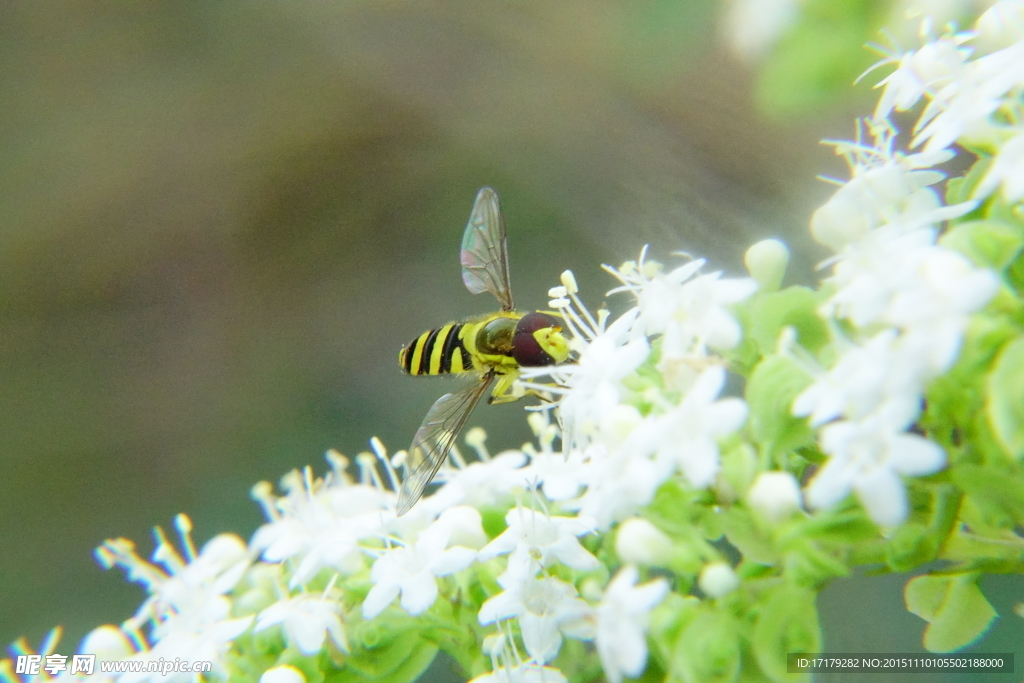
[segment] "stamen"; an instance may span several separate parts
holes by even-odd
[[[157,545],[151,557],[154,562],[158,562],[162,564],[173,574],[184,569],[186,565],[184,560],[173,546],[168,540],[162,528],[158,526],[153,528],[153,532]]]
[[[524,389],[542,392],[547,391],[553,393],[566,394],[572,392],[571,388],[557,385],[529,382],[524,382],[520,380],[520,384]]]
[[[400,450],[395,453],[391,460],[391,464],[396,470],[400,469],[408,473],[408,452],[405,450]]]
[[[356,456],[356,461],[360,474],[360,482],[366,485],[370,485],[379,490],[388,490],[384,486],[379,473],[376,468],[377,457],[373,454],[369,452],[362,452]]]
[[[307,465],[302,469],[303,485],[310,501],[313,497],[316,488],[315,481],[311,467]]]
[[[561,274],[560,279],[561,283],[566,289],[570,295],[574,295],[579,290],[577,282],[571,270],[566,270]]]
[[[371,448],[384,468],[390,484],[390,490],[397,492],[400,487],[400,483],[396,473],[388,457],[386,449],[378,437],[374,436],[370,441]]]
[[[272,522],[279,520],[281,517],[276,505],[276,500],[273,495],[273,489],[271,484],[264,480],[253,486],[250,491],[250,497],[260,505],[263,510],[265,517]]]
[[[289,495],[302,488],[303,486],[301,473],[297,469],[293,469],[282,476],[279,485],[280,489]]]
[[[351,483],[347,470],[350,462],[344,455],[335,449],[329,449],[324,456],[328,463],[332,471],[334,479],[342,486],[350,485]]]
[[[535,436],[540,437],[540,436],[549,423],[544,415],[533,413],[527,417],[527,422]]]
[[[575,304],[578,309],[582,312],[590,326],[590,338],[592,339],[597,336],[597,331],[598,326],[588,309],[574,292],[570,292],[571,299]]]
[[[474,449],[477,454],[479,460],[483,462],[487,462],[492,459],[486,446],[487,433],[482,427],[472,427],[466,434],[464,440],[467,445]]]
[[[459,469],[466,469],[467,464],[457,446],[453,444],[452,448],[449,452],[449,461]]]
[[[174,523],[180,537],[189,562],[195,561],[197,555],[195,546],[190,534],[193,529],[193,525],[189,517],[185,513],[180,513],[175,518]]]
[[[40,647],[40,652],[44,657],[53,654],[63,633],[63,629],[59,626],[55,626],[49,632]]]

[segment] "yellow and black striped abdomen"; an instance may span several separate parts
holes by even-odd
[[[465,372],[474,369],[472,359],[463,342],[462,336],[467,323],[450,323],[441,327],[421,334],[400,352],[399,358],[402,368],[411,375],[433,375]]]

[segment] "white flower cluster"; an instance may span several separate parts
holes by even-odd
[[[630,292],[638,303],[607,327],[603,313],[598,323],[576,296],[576,286],[570,272],[563,276],[563,286],[553,288],[551,306],[561,310],[574,333],[573,344],[579,357],[576,363],[522,371],[527,379],[549,374],[558,385],[528,384],[529,388],[553,390],[563,395],[557,405],[573,483],[549,487],[542,472],[527,467],[548,498],[593,520],[600,531],[626,518],[650,503],[658,487],[679,471],[695,489],[713,485],[720,468],[718,440],[736,432],[746,420],[747,406],[739,397],[719,398],[726,380],[722,359],[713,352],[734,348],[740,340],[741,328],[727,307],[748,298],[759,286],[753,279],[726,279],[718,273],[700,274],[704,260],[693,260],[665,274],[660,264],[645,260],[643,252],[638,261],[607,269],[624,284],[610,293]],[[646,382],[637,377],[635,370],[655,352],[658,382]],[[650,339],[658,339],[653,350]]]
[[[424,614],[439,598],[442,582],[487,566],[501,589],[480,605],[478,623],[497,628],[492,649],[495,671],[480,678],[507,676],[514,680],[556,680],[562,675],[550,666],[566,638],[594,641],[609,681],[640,675],[647,660],[646,632],[650,611],[665,598],[669,585],[663,578],[639,585],[636,567],[626,564],[602,590],[595,586],[583,598],[565,572],[591,573],[601,565],[578,539],[627,518],[651,502],[657,488],[678,471],[695,488],[713,484],[719,468],[718,440],[736,431],[746,419],[746,405],[738,398],[720,398],[726,372],[713,351],[734,347],[741,329],[726,307],[749,296],[757,287],[753,280],[731,280],[699,272],[703,261],[692,261],[668,273],[642,256],[612,271],[636,299],[636,305],[608,326],[606,310],[594,316],[579,301],[571,272],[553,293],[574,334],[575,363],[548,369],[559,385],[536,384],[540,372],[524,373],[525,385],[562,394],[556,406],[566,434],[563,453],[553,450],[561,431],[544,409],[529,416],[538,444],[490,457],[480,429],[466,436],[480,460],[467,465],[457,449],[436,479],[443,485],[401,518],[393,513],[398,476],[381,442],[372,439],[373,452],[358,456],[359,482],[347,475],[348,461],[338,453],[327,454],[332,470],[324,479],[314,479],[309,469],[283,477],[284,496],[275,496],[266,482],[252,489],[268,519],[247,548],[236,537],[218,537],[186,564],[162,538],[156,557],[171,573],[160,571],[114,541],[101,550],[108,564],[119,563],[152,591],[134,626],[135,657],[196,657],[197,652],[223,666],[229,642],[251,625],[256,632],[279,625],[288,644],[307,655],[328,647],[349,651],[342,584],[351,576],[367,576],[371,587],[359,608],[363,620],[375,619],[395,603],[410,616]],[[263,578],[245,594],[246,603],[262,605],[252,617],[232,620],[226,595],[247,571]],[[504,531],[488,543],[478,507],[510,504]],[[635,371],[654,353],[663,380],[644,383]],[[628,523],[619,537],[627,563],[641,556],[629,551]],[[325,590],[308,591],[307,585],[333,575]],[[278,667],[272,676],[295,677],[294,669]],[[528,658],[519,656],[513,624]],[[548,512],[552,505],[569,515]]]
[[[975,198],[982,199],[1000,187],[1007,201],[1014,202],[1024,198],[1024,119],[1020,97],[1024,85],[1024,3],[1019,0],[999,0],[978,19],[972,32],[950,33],[927,40],[920,49],[890,56],[877,65],[897,64],[897,69],[880,83],[884,90],[875,112],[875,120],[885,119],[894,109],[903,111],[913,108],[923,96],[929,100],[916,125],[912,147],[924,145],[924,152],[938,152],[958,141],[1000,149],[990,169],[975,191]],[[927,35],[931,26],[926,21],[921,32]]]
[[[884,91],[873,119],[865,123],[872,140],[835,144],[848,161],[852,176],[811,219],[812,235],[835,252],[829,284],[835,291],[820,311],[832,322],[835,345],[841,352],[828,369],[816,373],[816,382],[796,398],[792,411],[821,427],[820,444],[829,459],[809,485],[806,498],[812,507],[830,507],[854,490],[875,522],[892,527],[907,518],[907,499],[900,475],[926,475],[943,468],[946,455],[938,445],[910,431],[921,412],[926,383],[949,370],[959,352],[969,315],[983,307],[996,293],[1000,282],[993,272],[975,268],[963,255],[935,244],[939,223],[967,214],[1000,184],[1010,201],[1024,197],[1024,156],[1015,150],[1019,138],[1024,146],[1020,96],[1024,85],[1024,34],[1018,21],[1016,33],[999,20],[1000,16],[1024,17],[1024,3],[1003,0],[981,17],[975,34],[949,34],[931,41],[919,50],[883,61],[898,64],[896,71],[881,82]],[[970,201],[946,207],[932,186],[944,176],[931,168],[952,158],[951,143],[997,141],[1002,149]],[[916,128],[912,146],[924,146],[919,154],[902,154],[895,151],[895,131],[886,118],[892,110],[912,108],[923,95],[929,99]],[[997,49],[978,57],[967,45],[972,41]]]
[[[97,557],[105,566],[122,565],[132,579],[145,585],[150,595],[134,616],[122,625],[116,638],[111,627],[100,627],[90,638],[102,633],[106,644],[101,651],[112,659],[134,659],[146,662],[163,660],[212,661],[216,675],[227,675],[224,658],[234,639],[250,627],[253,616],[234,618],[228,593],[234,589],[251,565],[250,555],[243,540],[232,534],[219,535],[206,544],[201,553],[197,553],[191,539],[191,523],[187,516],[179,515],[175,521],[185,552],[184,558],[158,528],[153,563],[145,561],[136,554],[132,543],[125,539],[109,540],[96,550]],[[130,683],[151,679],[153,674],[129,671],[118,676],[119,682]],[[84,643],[82,652],[96,653],[92,645]]]

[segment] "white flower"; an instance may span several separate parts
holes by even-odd
[[[844,499],[853,489],[873,520],[882,527],[895,526],[905,519],[907,512],[906,492],[899,475],[918,476],[934,473],[945,465],[945,452],[936,444],[918,435],[902,433],[885,422],[882,417],[871,416],[858,422],[842,421],[827,425],[821,432],[821,446],[830,456],[829,460],[815,476],[808,487],[806,497],[809,504],[816,508],[829,508]]]
[[[175,520],[186,554],[183,558],[168,541],[161,530],[157,529],[158,546],[152,557],[166,568],[161,569],[137,556],[131,543],[124,539],[108,541],[95,551],[104,566],[121,565],[127,570],[130,578],[146,585],[150,595],[133,617],[125,623],[124,630],[144,640],[141,630],[148,623],[151,648],[136,654],[131,658],[147,661],[160,659],[193,661],[206,660],[213,662],[214,673],[226,674],[223,660],[233,639],[248,629],[253,617],[231,618],[231,602],[225,596],[239,581],[251,563],[245,545],[239,537],[224,533],[210,540],[197,555],[191,539],[191,521],[183,514]],[[119,680],[129,683],[146,680],[174,681],[190,679],[190,675],[182,673],[163,674],[144,672],[122,674]]]
[[[757,289],[757,282],[751,278],[737,279],[723,279],[718,272],[702,275],[697,274],[706,261],[700,259],[692,261],[665,274],[661,273],[661,266],[654,261],[645,262],[643,253],[638,261],[627,263],[617,269],[604,267],[624,285],[609,292],[629,291],[636,297],[638,314],[635,326],[647,336],[663,335],[662,355],[672,359],[681,359],[694,355],[705,356],[707,347],[722,350],[733,348],[740,340],[741,328],[727,307],[746,299]]]
[[[499,578],[499,582],[505,590],[487,600],[482,606],[478,616],[480,623],[485,625],[517,616],[524,643],[529,654],[537,662],[543,664],[553,659],[560,649],[563,634],[577,639],[589,639],[593,636],[592,610],[578,595],[574,586],[553,577],[539,578],[521,575],[513,576],[506,574]]]
[[[912,141],[913,147],[925,143],[925,150],[944,149],[961,137],[979,135],[985,137],[992,124],[989,117],[1004,105],[1004,98],[1011,89],[1019,87],[1024,80],[1024,42],[1018,42],[1002,50],[979,58],[971,62],[965,70],[958,73],[956,78],[934,94],[934,98],[922,114],[917,126],[920,131]]]
[[[622,444],[609,453],[604,444],[592,444],[585,453],[586,464],[583,474],[587,489],[575,504],[581,516],[595,520],[596,529],[606,531],[612,523],[635,514],[652,501],[659,486],[669,478],[676,464],[665,459],[657,461],[647,455],[655,450],[658,436],[653,418],[640,423],[626,443]]]
[[[298,564],[290,580],[290,588],[304,584],[326,566],[347,575],[356,572],[364,566],[364,558],[358,543],[361,539],[378,536],[382,531],[389,495],[372,486],[361,484],[351,485],[343,481],[313,481],[308,469],[302,473],[293,472],[281,480],[287,491],[285,497],[275,498],[269,494],[269,484],[254,487],[253,495],[262,502],[271,521],[254,534],[251,544],[269,563],[297,558]]]
[[[925,45],[919,50],[906,53],[898,59],[899,65],[894,72],[878,83],[875,87],[885,87],[873,117],[879,119],[887,118],[894,108],[902,112],[912,108],[923,95],[936,92],[962,73],[971,53],[970,49],[962,46],[966,39],[966,35],[952,35],[942,37]],[[874,67],[897,61],[896,57],[889,57]]]
[[[637,322],[648,336],[665,334],[663,352],[672,357],[680,357],[703,352],[705,346],[721,350],[733,348],[740,341],[741,327],[726,307],[746,299],[758,288],[754,279],[722,279],[719,272],[697,275],[705,261],[700,258],[663,275],[659,274],[649,279],[642,276],[622,277],[627,284],[624,289],[632,290],[637,298],[640,314]]]
[[[777,522],[786,518],[801,508],[801,495],[799,485],[795,477],[791,473],[782,471],[770,471],[759,474],[746,496],[749,506],[771,521]]]
[[[460,546],[447,548],[452,528],[446,523],[435,524],[421,532],[415,544],[408,546],[397,546],[384,551],[375,562],[371,570],[371,578],[374,584],[363,602],[362,610],[364,618],[373,619],[401,593],[401,607],[412,615],[422,614],[435,602],[438,592],[436,577],[448,575],[468,567],[476,557],[476,551]]]
[[[823,308],[825,314],[847,319],[861,329],[879,321],[903,328],[927,326],[932,333],[941,334],[941,342],[935,347],[944,349],[959,344],[959,328],[966,323],[966,315],[982,307],[995,293],[998,282],[991,272],[975,269],[961,254],[933,245],[935,233],[930,230],[919,230],[888,240],[878,231],[855,247],[851,247],[836,264],[831,282],[837,287],[836,293]],[[952,336],[945,327],[947,322],[955,323]]]
[[[532,412],[528,417],[528,422],[537,437],[540,448],[539,452],[530,444],[525,444],[522,451],[530,456],[530,464],[517,472],[520,484],[525,488],[542,488],[545,497],[552,501],[564,501],[575,497],[584,483],[585,464],[582,452],[578,449],[571,450],[567,455],[553,450],[552,445],[555,439],[559,437],[560,431],[557,425],[551,423],[549,413],[545,412]]]
[[[895,329],[885,329],[860,346],[852,344],[831,369],[795,398],[792,409],[794,416],[810,416],[811,425],[817,427],[842,415],[855,420],[879,409],[902,417],[905,428],[919,415],[921,399],[920,394],[923,371],[920,356],[904,353],[897,342],[898,334]]]
[[[540,485],[546,498],[552,501],[565,501],[575,497],[584,483],[585,466],[583,452],[578,449],[573,449],[567,457],[561,453],[553,452],[532,453],[529,465],[518,472],[521,484],[525,487]]]
[[[280,600],[259,613],[254,631],[258,632],[277,624],[282,624],[289,643],[308,656],[319,653],[328,634],[340,650],[348,652],[348,644],[341,618],[341,605],[326,595],[305,594]]]
[[[927,369],[933,376],[943,373],[951,367],[958,353],[969,314],[981,309],[997,293],[999,281],[994,272],[974,268],[965,256],[939,246],[919,250],[908,257],[904,268],[912,274],[906,286],[894,293],[883,316],[883,321],[907,330],[901,341],[906,348],[904,356],[914,353],[921,353]]]
[[[510,576],[532,576],[555,560],[574,569],[583,571],[595,568],[599,563],[595,557],[580,545],[577,536],[593,531],[593,524],[584,519],[547,515],[537,511],[518,506],[507,513],[505,519],[508,527],[479,552],[479,560],[486,561],[502,554],[510,553],[506,574]]]
[[[628,565],[620,570],[609,584],[603,600],[597,609],[597,625],[596,644],[606,676],[611,683],[619,683],[625,675],[636,679],[643,671],[648,655],[645,634],[649,624],[650,611],[664,599],[669,589],[667,581],[662,578],[637,586],[638,573],[635,567]]]
[[[630,330],[637,314],[633,311],[621,317],[588,343],[580,342],[582,346],[577,363],[524,371],[522,376],[529,378],[544,374],[550,375],[566,388],[558,406],[566,449],[583,448],[611,411],[620,405],[624,392],[621,380],[636,370],[646,359],[650,351],[648,341],[643,337],[630,338]]]
[[[228,672],[223,661],[234,639],[247,630],[253,617],[230,618],[230,601],[221,595],[210,600],[201,614],[171,615],[157,625],[150,636],[157,643],[151,648],[131,658],[148,662],[160,660],[213,661],[213,672],[225,677]],[[122,674],[118,680],[124,683],[134,683],[140,681],[184,682],[193,680],[191,673],[177,672],[167,675],[157,672],[146,672],[144,666],[142,671]]]
[[[457,506],[446,510],[439,516],[436,524],[449,526],[450,537],[448,542],[450,546],[460,546],[478,550],[489,542],[482,526],[482,518],[480,512],[475,508],[467,506]]]
[[[745,421],[748,413],[746,404],[739,398],[716,399],[724,386],[725,372],[721,366],[713,366],[701,373],[696,382],[677,407],[657,418],[658,441],[656,458],[673,462],[680,468],[692,486],[699,488],[707,487],[713,482],[719,468],[718,439],[733,433],[740,428]]]

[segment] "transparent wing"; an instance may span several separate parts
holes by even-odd
[[[469,291],[475,294],[487,291],[492,293],[499,301],[503,310],[513,310],[514,306],[510,286],[505,229],[496,192],[487,186],[478,192],[463,238],[461,253],[462,274],[463,280]]]
[[[412,508],[432,480],[447,456],[475,406],[487,392],[495,376],[491,371],[478,381],[455,392],[443,396],[433,404],[415,435],[407,456],[409,474],[402,483],[397,504],[397,516],[403,515]]]

